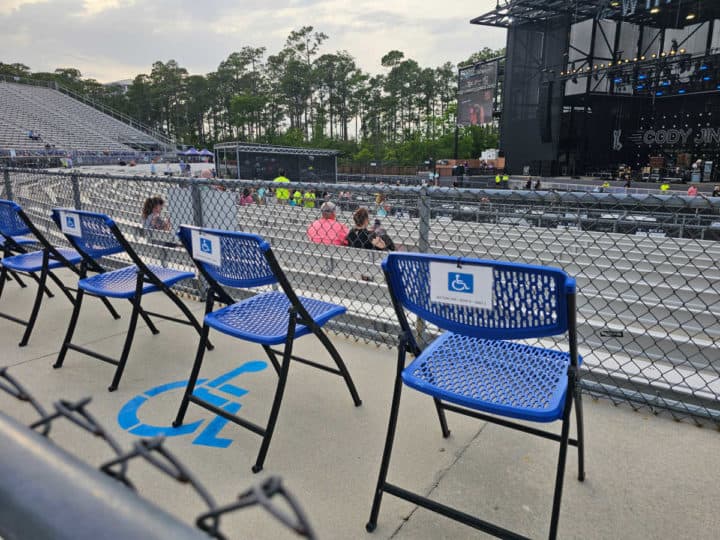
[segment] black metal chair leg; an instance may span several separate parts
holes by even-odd
[[[350,374],[346,367],[344,362],[332,343],[325,334],[322,329],[318,328],[314,333],[321,341],[335,362],[342,375],[351,394],[355,407],[360,406],[362,403]]]
[[[149,315],[145,311],[145,310],[138,306],[139,310],[139,314],[148,327],[152,334],[155,335],[159,334],[159,331],[152,321]],[[134,299],[129,299],[133,306],[135,306]]]
[[[550,540],[555,540],[557,535],[561,506],[561,502],[565,469],[567,451],[569,434],[571,409],[573,400],[569,394],[566,397],[566,402],[561,432],[560,449],[557,469],[551,521],[549,537]]]
[[[25,331],[19,344],[20,348],[26,346],[29,340],[35,324],[46,288],[45,286],[48,274],[47,265],[48,254],[45,251],[43,259],[43,268],[39,278],[37,291],[29,319],[25,327]]]
[[[197,331],[198,335],[202,335],[202,327],[194,315],[184,303],[174,294],[168,288],[163,289],[163,291],[170,300],[177,305],[191,324]],[[206,344],[207,350],[214,350],[214,347],[208,338]]]
[[[9,273],[12,278],[16,281],[21,288],[25,288],[28,286],[27,285],[20,277],[16,272],[10,271]],[[9,279],[11,278],[6,278]]]
[[[448,427],[445,411],[442,407],[441,401],[437,398],[433,398],[435,404],[441,427],[442,434],[444,438],[448,438],[450,435],[450,431]]]
[[[381,502],[389,466],[397,423],[402,386],[401,374],[405,364],[404,338],[402,339],[398,353],[398,360],[392,401],[387,433],[381,463],[377,484],[374,496],[369,520],[366,525],[366,531],[373,532],[376,528]]]
[[[288,333],[284,351],[282,365],[270,414],[261,445],[255,464],[252,468],[253,473],[257,473],[262,470],[264,463],[274,430],[279,412],[290,366],[296,323],[295,316],[297,315],[291,309],[290,322],[288,326]]]
[[[277,375],[280,375],[281,367],[277,359],[277,356],[273,350],[267,345],[262,345],[275,370]]]
[[[72,341],[73,334],[76,327],[83,299],[85,293],[83,289],[79,289],[76,296],[73,310],[63,344],[57,359],[53,366],[55,369],[62,367],[68,348]]]
[[[64,284],[52,271],[48,271],[48,277],[50,277],[60,289],[63,293],[68,299],[73,304],[75,300],[73,296]],[[47,291],[49,296],[52,297],[52,295]]]
[[[8,269],[3,266],[0,270],[0,297],[1,297],[4,290],[5,284],[10,279],[8,276]],[[14,273],[11,272],[12,275],[17,279],[17,278]]]
[[[202,331],[200,340],[196,356],[188,383],[185,390],[176,418],[172,423],[173,427],[178,427],[182,425],[189,403],[190,396],[192,395],[198,378],[206,348],[206,342],[208,338],[210,328],[204,324]]]
[[[578,480],[582,482],[585,480],[584,454],[584,432],[583,415],[581,393],[582,392],[578,384],[575,391],[575,410],[577,426],[578,456]]]
[[[115,321],[121,318],[120,316],[107,298],[100,296],[102,297],[98,297],[105,306]]]
[[[34,272],[29,272],[31,273],[27,273],[38,285],[39,287],[40,279]],[[54,298],[54,293],[48,289],[46,285],[43,288],[45,294],[50,298]]]
[[[115,391],[118,386],[124,370],[130,351],[137,325],[138,318],[141,311],[140,305],[142,297],[142,277],[140,276],[138,280],[138,285],[133,302],[133,308],[129,323],[128,332],[118,364],[111,384],[107,389],[111,392]]]

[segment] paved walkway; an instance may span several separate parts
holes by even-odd
[[[168,445],[221,502],[227,502],[266,475],[280,475],[305,509],[320,539],[398,539],[485,538],[482,534],[385,494],[376,532],[372,536],[364,532],[386,429],[395,360],[395,352],[331,336],[348,364],[364,403],[356,409],[341,379],[297,363],[292,366],[282,410],[263,472],[255,476],[251,471],[261,438],[236,426],[227,424],[217,434],[208,429],[212,416],[192,405],[185,422],[203,421],[194,434],[169,438]],[[560,538],[673,538],[714,539],[719,528],[720,475],[718,465],[719,433],[586,398],[587,480],[581,484],[576,479],[576,453],[569,451],[560,529]],[[538,539],[547,536],[557,447],[551,442],[453,415],[449,416],[452,437],[442,439],[431,399],[405,391],[389,480]],[[59,296],[46,302],[29,347],[18,349],[19,326],[0,320],[0,339],[4,345],[0,365],[6,365],[47,406],[57,399],[93,396],[91,410],[126,448],[137,438],[119,425],[124,421],[132,429],[168,426],[176,411],[181,391],[172,390],[141,402],[139,410],[126,404],[152,388],[188,378],[198,336],[186,327],[160,320],[160,335],[153,336],[141,325],[119,391],[107,392],[114,368],[91,358],[70,352],[62,370],[51,369],[71,310],[68,302]],[[187,522],[204,509],[192,492],[137,463],[130,472],[142,495]],[[116,302],[124,318],[114,322],[98,302],[89,298],[80,321],[77,341],[114,355],[123,343],[130,305]],[[216,350],[207,354],[202,376],[216,378],[249,361],[265,361],[261,348],[215,334]],[[247,417],[264,424],[270,407],[276,374],[269,368],[240,375],[231,382],[249,391],[239,400]],[[275,539],[295,537],[258,509],[249,509],[225,521],[223,528],[231,538]],[[104,446],[67,423],[57,423],[53,439],[93,465],[110,458]],[[28,310],[32,292],[10,283],[0,303],[1,310]],[[33,418],[29,407],[2,395],[0,409],[25,422]],[[322,359],[312,336],[298,341],[301,354]],[[175,313],[174,307],[161,296],[151,295],[150,308]],[[191,302],[192,309],[200,315],[203,305]]]

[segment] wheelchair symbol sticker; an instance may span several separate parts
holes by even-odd
[[[464,273],[452,273],[448,275],[448,289],[457,292],[469,294],[473,294],[473,275]]]
[[[221,263],[221,250],[220,237],[202,232],[197,230],[191,230],[192,255],[195,260],[211,264],[219,267]]]
[[[78,214],[74,213],[60,211],[60,223],[62,232],[68,235],[78,237],[82,237],[80,225],[80,220]]]
[[[464,306],[483,309],[492,309],[492,303],[494,283],[492,267],[477,265],[438,262],[432,261],[429,266],[430,274],[430,302]]]
[[[197,434],[191,444],[219,448],[227,448],[233,443],[232,439],[219,437],[220,432],[230,420],[217,416],[207,422],[203,419],[193,422],[189,422],[177,428],[172,427],[171,422],[176,410],[169,410],[168,425],[158,425],[142,421],[141,418],[147,417],[146,411],[150,412],[156,397],[172,392],[177,398],[175,405],[178,407],[188,380],[181,380],[156,386],[129,400],[118,413],[118,422],[121,428],[136,436],[143,437],[165,436],[170,437]],[[232,414],[237,413],[243,405],[237,400],[246,394],[248,390],[230,383],[231,380],[243,374],[262,371],[268,366],[265,361],[249,361],[232,370],[213,379],[199,379],[192,394]]]

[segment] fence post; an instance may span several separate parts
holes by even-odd
[[[5,188],[6,198],[8,200],[13,200],[12,184],[10,180],[10,176],[9,169],[5,168],[3,172]]]
[[[420,195],[418,203],[419,217],[419,227],[418,250],[422,253],[428,253],[430,246],[429,238],[430,228],[431,213],[430,209],[431,199],[428,194],[427,186],[421,186]],[[416,330],[419,340],[424,343],[427,341],[425,337],[426,331],[426,324],[424,320],[419,317],[416,320]]]
[[[431,217],[430,206],[431,198],[428,196],[427,187],[423,186],[420,191],[420,195],[418,203],[419,215],[419,229],[418,248],[419,252],[425,253],[429,251],[430,244],[429,239],[430,221]]]
[[[74,208],[79,210],[82,209],[80,191],[79,180],[76,174],[71,174],[71,182],[73,194]]]
[[[204,226],[203,218],[202,205],[201,195],[200,188],[197,181],[192,181],[191,186],[191,199],[193,218],[193,224],[200,227]]]

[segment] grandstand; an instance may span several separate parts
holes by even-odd
[[[22,84],[0,80],[0,151],[14,150],[19,155],[37,155],[52,149],[53,153],[76,154],[132,155],[140,151],[165,151],[168,147],[167,143],[94,108],[57,90],[48,87]],[[42,140],[32,140],[27,136],[30,130],[40,134]]]

